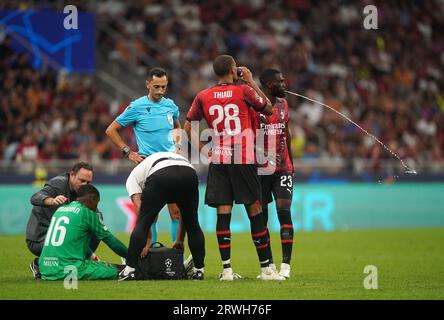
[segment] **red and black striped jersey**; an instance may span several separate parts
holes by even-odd
[[[283,98],[277,98],[276,102],[273,106],[273,114],[268,116],[252,111],[251,115],[252,115],[253,128],[257,130],[263,130],[264,138],[264,149],[267,155],[275,155],[276,172],[293,172],[293,166],[287,146],[287,137],[286,133],[289,120],[289,110],[287,101]],[[263,167],[267,164],[262,165],[258,164],[259,167]]]
[[[212,147],[212,163],[218,163],[250,164],[254,163],[254,133],[249,109],[261,110],[265,107],[266,101],[261,97],[257,93],[254,89],[244,84],[238,84],[229,83],[225,84],[220,84],[202,91],[197,94],[187,115],[187,120],[192,121],[199,121],[204,117],[211,132],[213,146]]]

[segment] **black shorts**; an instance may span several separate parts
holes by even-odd
[[[264,175],[260,176],[261,185],[262,191],[262,201],[265,205],[273,201],[272,194],[273,194],[275,200],[278,199],[286,199],[291,200],[293,191],[293,174],[290,172],[280,172],[270,175]]]
[[[261,195],[260,181],[257,173],[257,169],[255,165],[245,164],[216,164],[210,163],[208,174],[205,198],[205,204],[215,208],[219,205],[232,205],[233,201],[237,204],[252,204],[259,201],[260,203]]]
[[[198,191],[198,178],[196,172],[193,168],[186,166],[180,166],[174,165],[162,168],[150,175],[145,182],[145,186],[142,192],[141,199],[145,205],[151,209],[162,203],[162,205],[159,210],[162,209],[165,204],[176,203],[182,200],[192,200],[193,203],[198,203],[199,194]],[[147,210],[150,212],[154,210]]]

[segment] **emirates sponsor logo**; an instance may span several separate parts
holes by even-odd
[[[268,124],[261,123],[260,125],[260,129],[264,130],[264,134],[267,135],[279,135],[284,134],[285,124],[282,123]]]

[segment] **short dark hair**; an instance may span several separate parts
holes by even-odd
[[[224,76],[229,74],[234,63],[234,59],[232,56],[228,55],[220,55],[214,60],[213,65],[213,69],[216,75],[220,77]]]
[[[265,87],[268,82],[275,80],[273,79],[277,74],[281,74],[281,71],[274,69],[265,69],[261,74],[259,79],[262,86],[263,87]]]
[[[71,170],[71,172],[76,173],[81,169],[85,169],[93,172],[93,166],[91,164],[82,161],[74,164]]]
[[[154,76],[159,77],[167,76],[166,77],[168,78],[167,72],[163,69],[159,67],[154,67],[156,68],[153,68],[148,71],[148,75],[147,79],[150,80],[152,80]]]
[[[87,185],[83,185],[78,189],[77,194],[77,199],[86,198],[91,198],[100,199],[100,194],[97,188],[90,184],[85,184]]]

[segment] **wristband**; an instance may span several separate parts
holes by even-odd
[[[126,146],[122,148],[122,154],[124,157],[128,157],[131,152],[131,149],[127,146]]]

